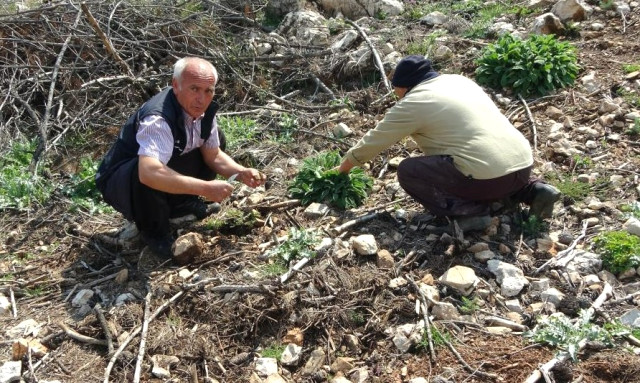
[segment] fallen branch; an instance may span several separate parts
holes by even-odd
[[[112,335],[105,317],[102,311],[102,306],[98,303],[94,307],[94,311],[102,327],[105,334],[106,341],[107,343],[108,355],[112,355],[114,351]]]
[[[550,259],[534,271],[533,274],[537,275],[551,265],[565,267],[575,256],[573,252],[579,241],[583,239],[586,235],[587,221],[583,221],[583,226],[581,234],[572,242],[568,248],[564,250],[559,252],[556,257]]]
[[[148,331],[149,323],[150,302],[151,294],[150,290],[145,297],[144,318],[141,331],[141,337],[139,346],[139,350],[137,358],[136,366],[134,372],[133,383],[139,383],[140,379],[142,366],[142,362],[144,358],[146,343],[146,339]]]
[[[14,318],[17,318],[17,306],[14,293],[13,288],[10,287],[9,289],[10,293],[10,298],[12,309],[12,313]]]
[[[541,366],[528,377],[525,381],[525,383],[534,383],[544,376],[548,376],[549,372],[559,363],[563,362],[570,358],[569,352],[564,351],[546,363]],[[582,320],[575,324],[577,327],[588,323],[595,312],[612,294],[613,290],[609,283],[605,283],[602,292],[594,302],[590,308],[586,311],[582,317]],[[588,339],[584,339],[578,342],[578,346],[575,351],[576,355],[586,344]]]
[[[301,200],[295,199],[291,199],[293,200],[289,200],[271,204],[265,205],[267,204],[259,204],[250,206],[246,206],[246,209],[256,209],[273,210],[286,207],[292,207],[300,205]]]
[[[532,125],[532,129],[534,146],[534,150],[537,154],[538,150],[537,145],[537,130],[535,121],[527,104],[523,97],[519,94],[518,96],[524,107],[527,113],[527,115]]]
[[[358,31],[370,48],[375,62],[387,91],[391,91],[393,89],[385,72],[384,67],[375,47],[362,28],[354,22],[348,19],[345,19],[345,23],[346,22],[354,27]]]
[[[106,346],[108,341],[102,340],[97,339],[87,336],[81,334],[75,331],[62,322],[58,322],[58,326],[70,337],[81,342],[95,345]]]
[[[421,303],[420,308],[423,315],[423,319],[425,323],[425,328],[427,333],[429,353],[431,358],[432,362],[436,360],[436,357],[433,342],[433,338],[431,330],[431,322],[429,317],[428,306],[428,302],[426,297],[420,288],[416,283],[411,277],[407,275],[406,278],[419,295]]]

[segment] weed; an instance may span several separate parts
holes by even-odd
[[[302,203],[306,205],[312,202],[328,203],[340,209],[347,209],[356,207],[361,205],[373,186],[373,180],[365,174],[363,168],[356,167],[347,174],[338,172],[335,168],[340,164],[341,158],[336,151],[321,153],[317,156],[304,159],[301,169],[289,188],[292,197],[301,199]]]
[[[602,233],[596,237],[594,242],[595,246],[600,252],[603,262],[603,267],[612,273],[617,274],[631,268],[635,268],[640,266],[640,237],[636,236],[625,231],[612,231]]]
[[[375,14],[375,18],[379,20],[385,20],[388,16],[387,12],[382,11],[384,10],[379,9]]]
[[[458,308],[458,309],[462,314],[469,315],[474,313],[479,307],[477,300],[474,298],[471,299],[463,296],[461,299],[462,303]]]
[[[545,175],[560,191],[564,198],[572,202],[576,202],[584,200],[588,196],[592,194],[592,187],[589,183],[581,182],[575,180],[570,176],[565,176],[553,173]],[[600,186],[600,182],[599,184],[592,186]]]
[[[447,331],[443,330],[443,331],[439,330],[436,326],[432,326],[431,331],[433,346],[436,348],[446,346],[447,343],[451,343],[453,337]],[[417,349],[428,350],[428,335],[426,329],[423,332],[421,340],[417,345]]]
[[[72,175],[70,183],[62,187],[62,193],[70,198],[72,202],[70,209],[71,212],[82,210],[89,212],[89,214],[111,212],[113,209],[101,201],[101,195],[96,186],[95,181],[95,176],[99,163],[88,158],[82,158],[80,162],[79,170],[76,174]]]
[[[170,314],[166,317],[166,321],[167,325],[178,328],[181,327],[182,323],[182,318],[178,315]]]
[[[613,346],[613,336],[607,330],[596,325],[583,320],[579,326],[574,326],[570,320],[564,315],[557,315],[553,314],[544,320],[532,331],[525,333],[525,337],[530,339],[534,342],[551,346],[567,352],[575,362],[576,356],[579,347],[578,343],[584,339],[590,341],[597,341],[609,347]],[[580,316],[585,316],[584,311]]]
[[[575,51],[575,47],[565,42],[558,42],[553,35],[533,35],[524,41],[507,34],[502,36],[493,44],[486,47],[477,61],[476,78],[479,83],[495,89],[511,88],[514,92],[523,96],[540,95],[545,95],[557,89],[572,85],[579,70]]]
[[[619,88],[616,93],[628,104],[632,106],[639,107],[640,105],[640,94],[632,90],[627,90],[623,88]]]
[[[204,227],[210,230],[222,231],[223,230],[232,230],[244,227],[254,227],[256,220],[260,217],[260,213],[255,210],[247,212],[234,208],[227,209],[220,215],[215,216],[208,219],[203,222]]]
[[[45,291],[43,287],[41,286],[35,286],[33,287],[28,287],[24,290],[27,296],[32,297],[36,297],[41,296],[43,295]]]
[[[436,39],[446,33],[442,31],[438,31],[429,34],[429,35],[420,41],[414,42],[409,43],[406,48],[406,54],[411,55],[423,55],[427,57],[431,56],[436,46]]]
[[[619,207],[620,211],[624,212],[629,217],[633,217],[639,219],[640,219],[640,202],[638,201],[633,201],[633,202],[629,204],[625,204]]]
[[[572,161],[574,165],[573,166],[574,169],[588,169],[592,167],[593,163],[593,162],[590,157],[582,156],[581,156],[577,154],[573,156]]]
[[[615,1],[613,0],[603,0],[599,2],[599,7],[604,10],[608,10],[613,9],[615,5]]]
[[[625,131],[626,134],[634,137],[640,135],[640,118],[635,118],[632,127]]]
[[[29,142],[16,142],[10,147],[9,152],[4,154],[2,159],[0,159],[0,209],[12,208],[21,209],[29,208],[33,203],[41,203],[48,199],[54,189],[54,185],[39,174],[33,174],[28,170],[31,159],[36,146],[36,140]]]
[[[319,241],[314,230],[291,228],[288,233],[287,239],[276,247],[266,252],[265,255],[269,257],[276,256],[282,259],[287,265],[293,261],[305,258],[313,258],[317,253],[313,250],[315,246]]]
[[[261,352],[261,356],[265,358],[274,358],[279,361],[280,361],[282,355],[286,347],[287,346],[285,346],[281,344],[273,344],[269,346],[264,348]]]
[[[347,312],[347,314],[348,318],[351,323],[356,326],[361,326],[365,324],[366,324],[366,320],[363,314],[355,310],[351,310]]]
[[[298,128],[298,121],[296,117],[291,115],[287,113],[282,113],[277,124],[279,129],[278,134],[275,140],[280,143],[290,143],[294,141],[294,135]]]
[[[281,258],[275,258],[269,263],[261,267],[260,268],[260,274],[266,277],[279,276],[287,272],[288,268],[283,259]]]
[[[349,110],[351,111],[355,110],[355,106],[353,102],[350,100],[348,96],[343,97],[345,98],[332,100],[327,103],[331,106],[337,105],[341,105],[345,107]]]
[[[245,143],[253,139],[256,134],[256,124],[255,120],[234,116],[225,117],[223,116],[218,118],[218,122],[220,129],[224,132],[227,142],[227,146],[228,150],[232,150],[236,149]]]
[[[541,233],[548,232],[549,226],[547,222],[540,218],[534,215],[530,215],[525,219],[520,218],[516,219],[516,223],[521,229],[524,236],[528,238],[535,238],[540,237]]]
[[[638,71],[640,71],[640,63],[635,63],[631,64],[625,64],[623,65],[623,69],[625,72],[626,73],[630,73]]]

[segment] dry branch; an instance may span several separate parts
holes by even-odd
[[[142,362],[144,358],[146,343],[146,339],[148,331],[149,323],[150,302],[151,296],[150,290],[145,297],[144,318],[141,331],[141,337],[139,346],[139,350],[136,364],[134,374],[133,383],[139,383],[140,379],[142,367]]]
[[[344,21],[353,26],[361,35],[370,48],[375,61],[377,67],[380,72],[380,74],[387,91],[392,91],[393,89],[390,83],[384,70],[384,67],[375,47],[371,41],[366,34],[359,25],[352,21],[347,19]]]
[[[87,336],[80,334],[69,327],[65,324],[59,321],[58,326],[63,329],[66,334],[70,337],[81,342],[96,345],[105,346],[109,343],[105,340],[100,340]]]

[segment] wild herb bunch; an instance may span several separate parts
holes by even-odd
[[[539,95],[545,95],[553,91],[573,84],[580,68],[577,64],[575,47],[566,42],[560,42],[552,35],[533,35],[524,41],[506,33],[494,43],[486,47],[477,61],[476,77],[477,83],[499,90],[507,88],[524,97]]]
[[[313,202],[326,203],[341,209],[348,209],[360,206],[368,195],[373,185],[372,177],[367,176],[361,168],[353,168],[349,174],[343,174],[334,169],[340,164],[341,158],[337,151],[323,152],[318,155],[304,159],[300,170],[289,188],[292,197],[300,199],[302,204],[306,205]]]

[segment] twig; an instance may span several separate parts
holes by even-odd
[[[385,72],[384,67],[375,47],[371,41],[361,27],[354,22],[348,19],[344,21],[353,26],[361,35],[370,48],[375,61],[376,65],[380,72],[382,80],[388,92],[393,90],[393,89]]]
[[[101,29],[97,21],[93,16],[88,8],[85,2],[81,3],[81,8],[89,23],[91,25],[95,32],[102,41],[108,54],[121,66],[124,71],[132,77],[135,77],[131,69],[128,65],[119,55],[108,37],[104,33]]]
[[[540,378],[545,376],[548,372],[554,368],[556,364],[566,361],[570,356],[568,352],[563,351],[555,357],[541,366],[528,377],[525,381],[525,383],[536,383]],[[576,326],[580,326],[589,322],[596,309],[598,309],[608,298],[612,293],[612,288],[610,284],[605,282],[602,292],[587,311],[582,315],[582,320],[575,324]],[[586,338],[578,342],[578,346],[574,353],[577,353],[586,345],[587,341]]]
[[[140,379],[142,366],[142,362],[144,358],[146,343],[146,339],[148,331],[149,323],[150,302],[151,294],[150,290],[145,297],[145,301],[144,318],[141,331],[139,349],[134,375],[133,382],[135,383],[139,383]]]
[[[608,305],[615,304],[627,301],[635,297],[640,295],[640,291],[636,291],[636,292],[629,294],[622,298],[617,299],[605,302],[604,305]]]
[[[10,297],[12,308],[13,317],[16,318],[17,318],[17,305],[15,300],[15,296],[12,287],[9,288],[10,293]]]
[[[535,121],[527,104],[523,97],[519,94],[518,96],[520,100],[523,104],[532,125],[534,148],[534,149],[536,153],[538,152],[537,143],[537,130]]]
[[[550,259],[542,265],[536,269],[533,273],[535,275],[546,269],[550,265],[565,267],[574,257],[573,249],[577,246],[578,242],[586,236],[587,222],[588,221],[584,220],[581,234],[574,240],[568,248],[558,253],[556,257]]]
[[[423,319],[425,323],[425,328],[427,333],[429,353],[430,353],[431,361],[435,361],[436,357],[433,342],[433,338],[431,330],[431,323],[429,317],[428,306],[428,302],[426,297],[420,288],[416,283],[411,277],[407,275],[406,278],[410,283],[419,295],[421,302],[421,311],[423,315]]]
[[[105,372],[105,376],[103,382],[108,383],[109,381],[111,371],[120,355],[132,340],[141,332],[142,326],[138,326],[122,343],[111,358],[106,368]],[[153,321],[154,319],[174,302],[184,295],[186,291],[184,290],[177,293],[155,310],[155,311],[149,318],[149,323]]]
[[[58,326],[63,329],[66,334],[70,337],[81,342],[96,345],[106,346],[108,341],[96,339],[91,337],[80,334],[69,327],[65,324],[59,321]]]
[[[43,120],[39,125],[40,141],[33,154],[29,168],[30,172],[35,172],[37,169],[37,165],[41,155],[46,152],[47,146],[48,126],[49,122],[51,107],[53,103],[53,99],[56,88],[56,81],[60,65],[70,42],[73,36],[71,33],[67,37],[57,57],[51,77],[50,87],[45,109]],[[80,20],[81,12],[79,11],[73,26],[69,29],[75,31]]]
[[[484,319],[484,320],[490,324],[496,324],[503,327],[509,328],[513,330],[523,332],[528,330],[528,327],[506,319],[494,316],[490,316]]]
[[[98,303],[94,307],[94,311],[102,327],[105,334],[106,341],[107,343],[108,355],[112,355],[114,351],[112,335],[105,317],[102,311],[102,306]]]
[[[385,209],[361,216],[357,218],[348,221],[339,226],[329,230],[335,235],[339,235],[340,234],[352,226],[372,220],[377,217],[381,214],[386,212],[387,210],[385,207]]]
[[[335,100],[336,98],[334,94],[315,74],[311,73],[310,75],[312,79],[319,88],[329,95],[332,100]]]
[[[300,200],[296,199],[291,199],[293,200],[289,200],[271,204],[260,204],[248,206],[244,207],[247,209],[256,209],[273,210],[285,207],[294,207],[300,205]]]
[[[119,273],[120,272],[116,272],[116,273],[110,275],[96,280],[88,283],[84,285],[82,285],[82,288],[86,289],[100,284],[106,281],[108,281],[117,277]]]

